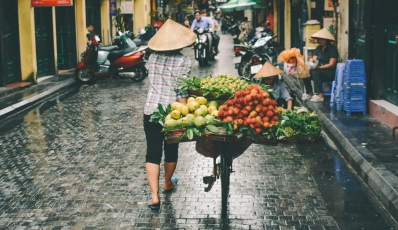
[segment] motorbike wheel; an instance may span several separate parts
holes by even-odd
[[[85,68],[83,69],[76,69],[75,72],[75,76],[78,82],[81,83],[90,83],[94,78],[92,74],[89,70],[90,69]]]
[[[253,75],[252,77],[251,70],[251,65],[247,63],[248,64],[245,64],[243,71],[243,76],[246,80],[250,80],[251,82]]]
[[[238,70],[237,68],[239,76],[243,76],[244,74],[245,66],[247,63],[248,62],[243,60],[239,63]]]
[[[205,58],[202,57],[202,52],[203,52],[202,50],[198,50],[198,58],[199,66],[202,67],[206,65],[208,64],[206,63],[205,62]]]
[[[134,78],[131,78],[132,80],[136,82],[140,82],[144,80],[147,76],[147,71],[145,67],[146,66],[141,66],[137,68],[136,67],[135,72],[136,74]]]

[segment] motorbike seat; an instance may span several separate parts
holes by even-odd
[[[115,45],[116,46],[99,46],[98,50],[101,51],[107,51],[109,52],[114,51],[119,49],[119,47]]]
[[[132,52],[138,49],[138,47],[134,47],[136,48],[128,48],[120,50],[112,51],[109,53],[108,58],[108,59],[111,63],[117,59],[121,57],[125,54]]]

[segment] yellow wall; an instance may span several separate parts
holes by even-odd
[[[290,1],[285,1],[285,21],[285,29],[284,34],[285,32],[284,41],[284,45],[285,49],[290,49],[291,47],[291,11],[291,6]]]
[[[141,28],[146,28],[144,27],[151,23],[150,18],[150,9],[151,3],[150,5],[150,0],[135,0],[134,3],[133,24],[134,22],[134,34],[138,34],[138,29]]]
[[[86,17],[85,4],[85,0],[78,0],[74,2],[75,9],[75,13],[76,33],[76,40],[77,58],[78,62],[80,59],[80,55],[86,48]]]
[[[34,8],[30,8],[30,1],[22,0],[18,0],[18,11],[19,29],[20,49],[21,69],[22,81],[31,81],[37,83],[37,70],[36,47],[35,29],[34,18]]]
[[[102,44],[107,45],[109,45],[111,42],[110,26],[109,5],[109,1],[107,0],[101,0],[101,24],[102,32],[101,30],[102,38]]]
[[[337,46],[339,54],[339,60],[337,61],[344,61],[348,59],[349,41],[348,43],[349,38],[348,34],[349,26],[349,0],[341,0],[339,1],[340,7],[340,15],[338,23],[337,34]]]

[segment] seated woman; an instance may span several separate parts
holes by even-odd
[[[254,77],[256,79],[260,79],[261,77],[260,84],[262,84],[269,85],[271,90],[273,90],[273,94],[275,97],[275,99],[278,103],[278,105],[288,109],[288,110],[292,109],[293,103],[293,99],[290,95],[283,83],[279,82],[279,78],[278,75],[283,73],[283,71],[275,67],[271,64],[267,61]]]
[[[303,100],[307,100],[311,98],[311,101],[316,102],[322,102],[324,99],[324,95],[322,89],[322,82],[330,82],[334,80],[337,62],[338,54],[337,48],[329,42],[336,40],[334,38],[326,28],[322,29],[311,36],[312,38],[316,38],[319,44],[315,50],[315,54],[310,61],[319,61],[315,68],[310,70],[310,77],[303,79],[306,90],[302,97]],[[312,91],[311,80],[315,81],[314,82],[314,91]]]

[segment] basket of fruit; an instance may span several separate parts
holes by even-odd
[[[236,91],[246,89],[249,83],[237,77],[230,75],[220,74],[215,77],[207,76],[203,79],[195,77],[187,79],[181,79],[180,87],[182,91],[187,91],[189,95],[194,96],[203,96],[209,99],[223,99],[225,100],[233,96]]]

